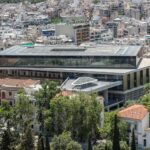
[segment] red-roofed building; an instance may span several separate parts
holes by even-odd
[[[22,89],[23,89],[27,92],[25,93],[28,94],[33,91],[39,88],[40,86],[40,82],[39,80],[25,79],[17,79],[7,78],[4,78],[0,79],[0,100],[8,100],[10,104],[13,104],[15,99],[15,97],[18,91]]]
[[[145,131],[149,128],[149,112],[147,108],[143,105],[137,104],[133,104],[135,105],[130,106],[119,111],[118,114],[119,119],[126,121],[128,124],[129,140],[130,143],[131,141],[132,130],[134,129],[136,138],[137,147],[138,148],[136,149],[143,150],[147,147],[150,147],[150,143],[148,137],[150,137],[149,132]]]

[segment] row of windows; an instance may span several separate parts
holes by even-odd
[[[75,67],[82,68],[80,67],[95,68],[135,68],[136,66],[136,58],[134,57],[113,57],[109,56],[107,57],[95,56],[91,56],[73,57],[63,57],[64,56],[60,57],[20,57],[2,57],[0,60],[0,66],[4,66],[19,67]]]

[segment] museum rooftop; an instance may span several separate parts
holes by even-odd
[[[0,56],[137,56],[141,50],[143,48],[140,46],[128,46],[120,45],[122,46],[114,45],[101,45],[89,47],[73,46],[51,46],[29,46],[17,45],[0,52]]]

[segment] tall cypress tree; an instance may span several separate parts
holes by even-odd
[[[10,150],[10,146],[11,142],[10,132],[7,130],[9,129],[5,130],[2,136],[1,146],[1,150]]]
[[[131,150],[136,150],[135,135],[134,130],[133,128],[132,133],[132,137],[131,146]]]
[[[42,135],[40,133],[38,140],[37,146],[37,150],[44,150],[44,143]]]
[[[50,145],[48,136],[44,137],[46,138],[45,141],[46,142],[45,145],[45,150],[50,150]]]
[[[120,146],[119,141],[120,143],[119,138],[119,134],[118,121],[117,115],[115,115],[114,120],[114,124],[113,137],[113,150],[120,150]]]
[[[92,146],[91,139],[91,134],[89,134],[88,139],[88,150],[92,150]]]

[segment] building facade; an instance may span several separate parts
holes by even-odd
[[[108,89],[108,105],[114,106],[114,104],[123,102],[126,100],[132,99],[136,99],[143,95],[143,89],[145,84],[150,82],[150,59],[142,58],[143,54],[143,48],[140,46],[108,46],[104,45],[104,46],[85,48],[87,47],[44,47],[32,47],[28,48],[20,46],[16,46],[5,50],[0,53],[0,76],[21,77],[44,79],[46,78],[51,79],[58,80],[62,83],[67,77],[75,79],[79,77],[92,77],[101,81],[112,82],[121,81],[122,84]]]
[[[132,138],[132,134],[133,128],[135,133],[136,149],[139,150],[144,150],[146,148],[150,148],[150,144],[149,139],[150,135],[149,120],[149,113],[148,109],[144,106],[142,105],[136,104],[131,106],[130,106],[119,111],[118,113],[118,117],[126,122],[127,122],[128,126],[128,140],[129,144],[131,144]]]
[[[7,78],[4,78],[0,79],[0,101],[3,100],[4,100],[8,101],[10,105],[13,105],[14,104],[16,100],[16,96],[19,90],[24,90],[27,95],[29,95],[33,92],[39,89],[40,88],[41,88],[40,84],[40,80],[23,79],[19,79]]]
[[[79,45],[84,42],[90,41],[90,25],[87,23],[77,23],[75,24],[60,24],[56,25],[55,30],[56,36],[63,35],[65,35],[70,38],[75,42],[75,44]]]

